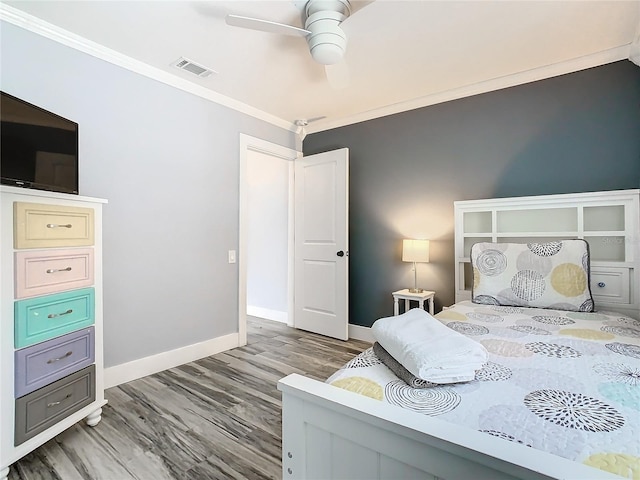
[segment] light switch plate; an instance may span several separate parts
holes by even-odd
[[[231,264],[236,263],[236,251],[234,250],[229,250],[228,253],[228,262]]]

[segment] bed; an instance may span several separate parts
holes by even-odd
[[[413,390],[395,376],[369,349],[344,366],[324,383],[293,374],[278,382],[283,395],[283,478],[388,479],[414,478],[435,479],[514,479],[557,478],[577,479],[640,478],[640,320],[627,315],[637,303],[638,246],[637,191],[631,191],[631,214],[624,217],[622,235],[625,240],[624,258],[614,260],[620,264],[595,263],[600,270],[628,268],[625,302],[620,308],[599,309],[596,295],[596,312],[589,312],[591,306],[580,299],[575,310],[563,304],[558,308],[532,308],[526,305],[495,305],[476,295],[477,304],[459,297],[456,304],[436,315],[441,323],[483,344],[489,353],[488,361],[471,382]],[[531,209],[559,208],[547,197],[527,197]],[[584,221],[584,208],[592,208],[593,195],[582,198],[570,198],[580,212],[579,221]],[[544,233],[544,242],[584,236],[584,225],[578,225],[578,235]],[[471,261],[469,251],[455,253],[461,264]],[[456,244],[465,245],[465,233],[456,228]],[[531,232],[519,238],[524,242],[539,239]],[[553,196],[566,208],[565,196]],[[475,279],[457,285],[474,284]],[[610,230],[598,230],[613,236]],[[462,266],[461,271],[474,271]]]

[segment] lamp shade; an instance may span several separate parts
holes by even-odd
[[[404,239],[403,244],[402,260],[408,262],[429,263],[429,241],[427,240]]]

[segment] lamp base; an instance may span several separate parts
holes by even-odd
[[[411,293],[422,293],[426,290],[419,288],[410,288],[409,291]]]

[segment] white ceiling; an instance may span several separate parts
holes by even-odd
[[[1,1],[15,13],[26,13],[107,48],[173,75],[263,112],[290,125],[297,119],[326,118],[310,124],[306,131],[316,131],[467,95],[590,67],[626,58],[640,23],[640,1],[410,1],[378,0],[374,2],[353,2],[355,13],[343,24],[349,40],[346,57],[351,83],[344,89],[330,88],[322,67],[311,59],[305,39],[243,29],[226,25],[224,19],[228,12],[302,26],[301,11],[292,1],[56,1]],[[203,79],[170,66],[181,55],[218,72]]]

